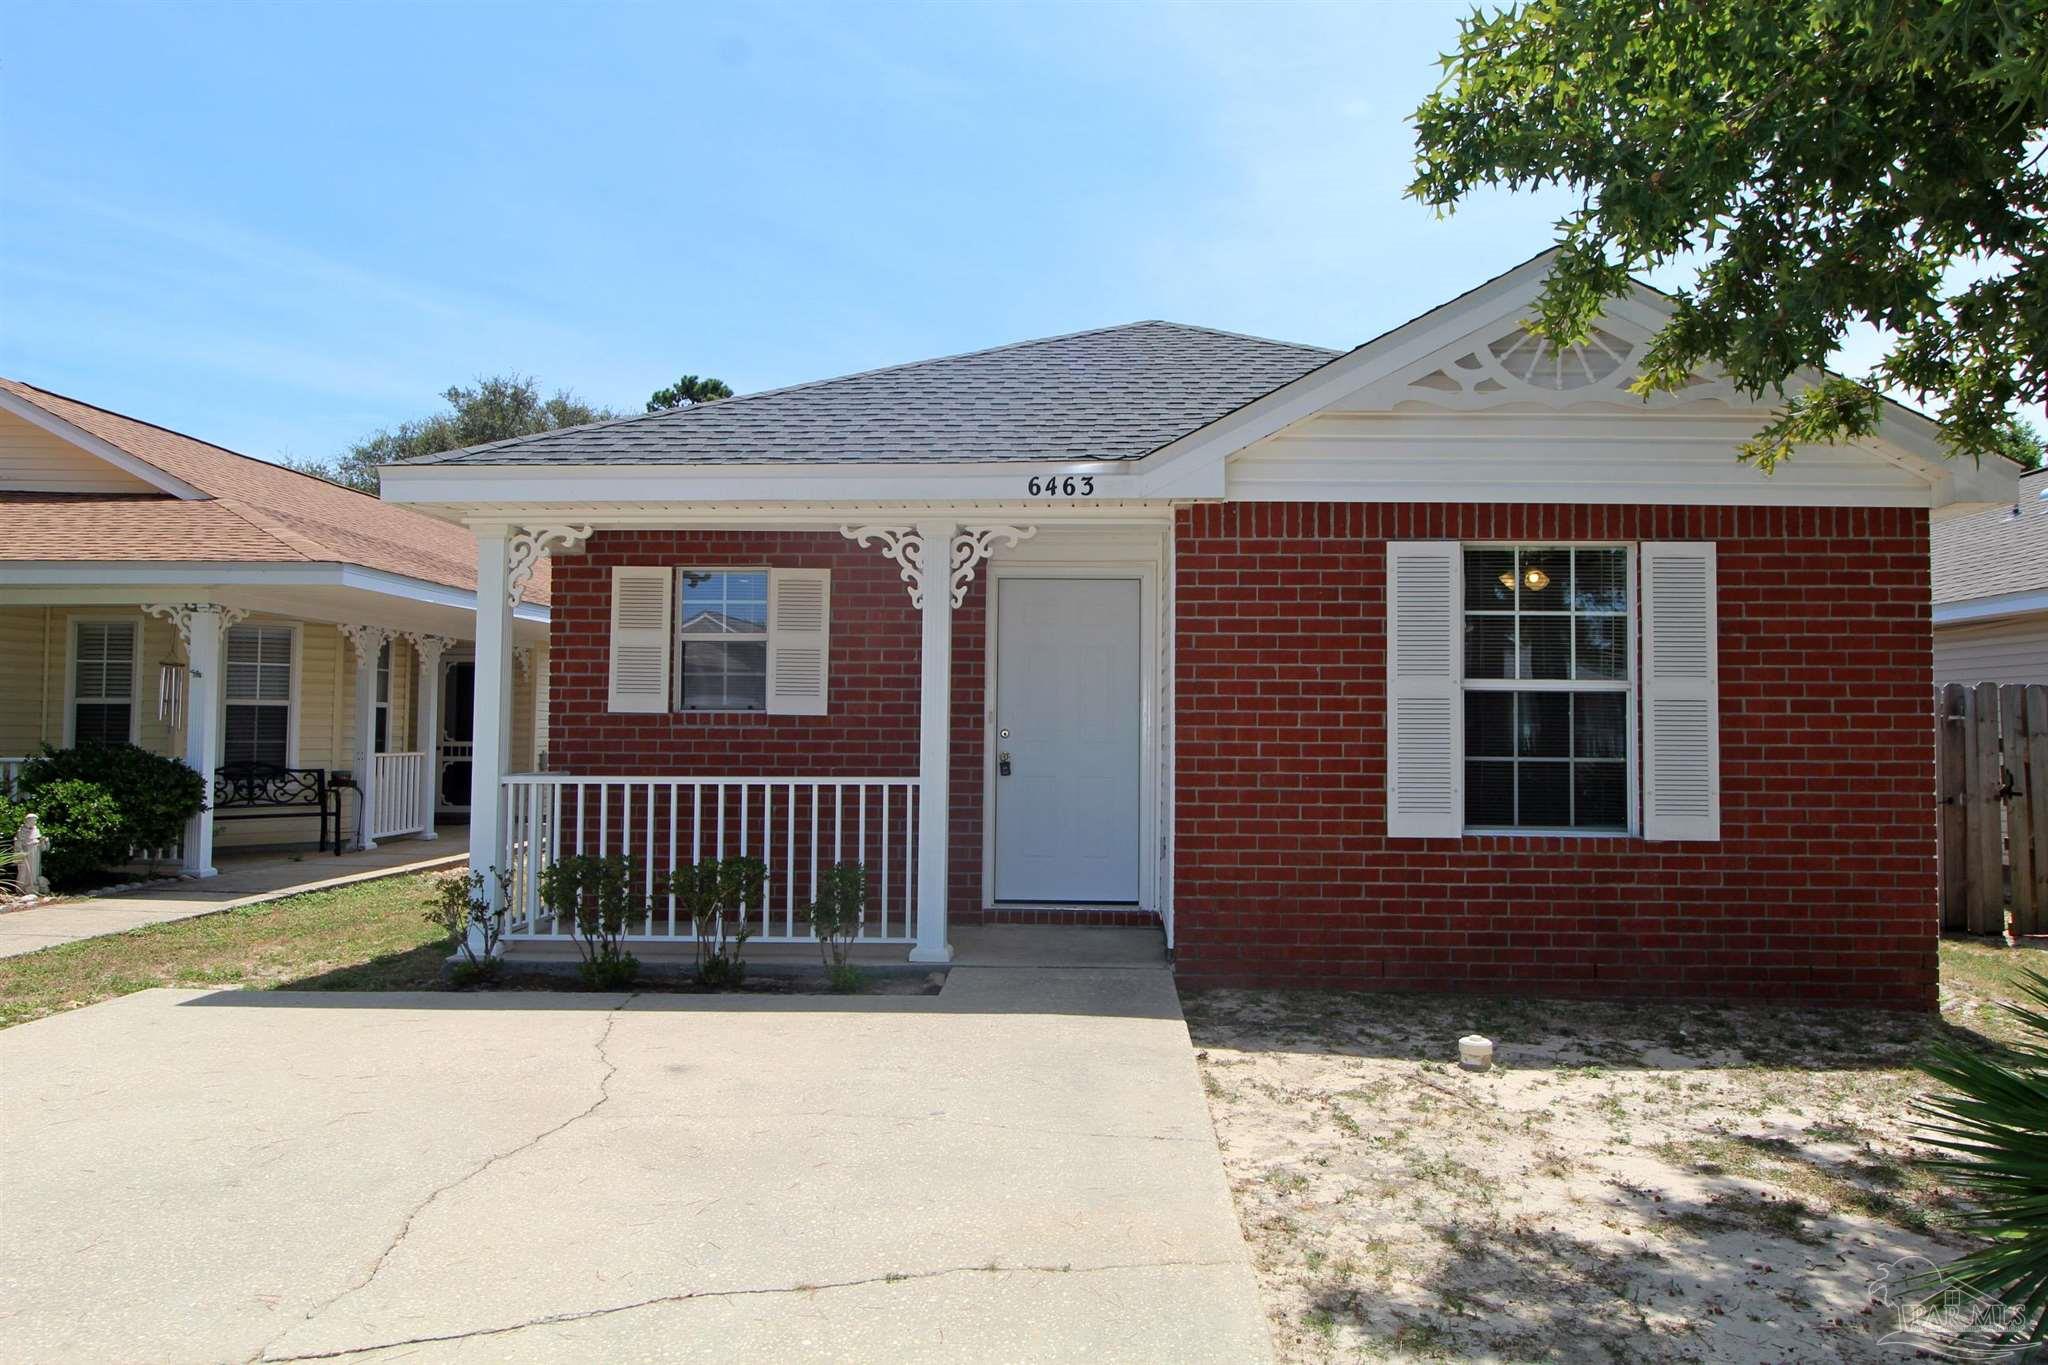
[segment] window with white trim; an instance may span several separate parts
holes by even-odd
[[[616,713],[695,712],[810,716],[827,714],[830,666],[830,570],[819,568],[678,568],[649,564],[612,567],[607,709]]]
[[[689,569],[678,570],[678,708],[687,711],[764,711],[768,709],[769,570]]]
[[[261,763],[288,767],[293,686],[294,628],[284,625],[239,625],[226,632],[225,656],[223,760],[225,764]]]
[[[391,692],[392,684],[392,643],[387,641],[381,646],[377,667],[374,731],[374,753],[389,753]]]
[[[1634,714],[1629,553],[1624,547],[1467,546],[1463,548],[1464,825],[1473,830],[1581,830],[1622,832],[1630,828],[1630,731]]]
[[[136,622],[80,621],[74,626],[72,744],[127,744],[134,736],[138,635]]]

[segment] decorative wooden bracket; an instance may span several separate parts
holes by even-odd
[[[551,525],[509,531],[506,541],[507,566],[508,570],[506,588],[508,605],[516,607],[542,556],[552,552],[568,552],[580,550],[593,531],[593,526]]]
[[[993,524],[963,526],[953,539],[951,550],[951,570],[950,581],[953,607],[961,606],[974,575],[975,568],[993,552],[994,542],[1000,538],[1013,548],[1022,541],[1035,536],[1037,528]]]
[[[412,646],[416,653],[427,662],[430,667],[438,663],[444,651],[455,644],[454,639],[436,634],[419,632],[405,632],[404,637]]]
[[[342,624],[336,628],[349,641],[355,652],[359,662],[374,662],[376,658],[397,633],[390,628],[370,625]]]
[[[220,606],[206,603],[145,603],[141,608],[144,613],[169,621],[175,628],[182,648],[189,661],[191,625],[195,614],[205,611],[219,612],[221,618],[220,627],[224,631],[239,623],[250,614],[246,609]]]
[[[912,606],[922,609],[927,578],[927,545],[914,526],[876,526],[841,526],[840,533],[865,549],[872,541],[880,539],[884,553],[899,565],[901,578],[906,585]]]

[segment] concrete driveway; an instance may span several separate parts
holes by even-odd
[[[148,992],[0,1033],[0,1359],[11,1361],[526,1360],[1266,1360],[1268,1336],[1169,975],[1161,970],[957,969],[939,997],[816,998]]]

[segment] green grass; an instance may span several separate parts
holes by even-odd
[[[2028,970],[2048,973],[2048,953],[2038,949],[2008,947],[1999,939],[1944,937],[1940,946],[1941,1009],[1944,1019],[1953,1026],[2008,1042],[2020,1038],[2025,1031],[1999,1005],[2022,1000],[2017,983]]]
[[[423,918],[429,897],[429,877],[411,876],[375,881],[58,946],[0,960],[0,1028],[159,986],[316,990],[438,989],[446,947],[440,932]]]

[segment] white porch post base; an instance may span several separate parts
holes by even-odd
[[[921,596],[922,630],[920,728],[920,787],[918,825],[918,911],[914,945],[907,957],[910,962],[944,964],[954,957],[948,933],[950,706],[953,596],[947,576],[955,524],[948,520],[917,523],[923,579]]]
[[[507,528],[474,527],[478,556],[474,688],[474,718],[469,837],[469,867],[481,874],[493,911],[503,911],[503,891],[494,872],[503,859],[503,778],[509,763],[514,618],[508,593],[509,579]],[[481,929],[471,929],[470,948],[479,955],[485,951]]]
[[[223,613],[218,606],[193,606],[187,619],[187,688],[185,702],[185,763],[203,777],[206,807],[186,824],[181,871],[188,876],[204,879],[218,874],[213,862],[215,823],[212,807],[214,774],[218,758],[223,660]]]

